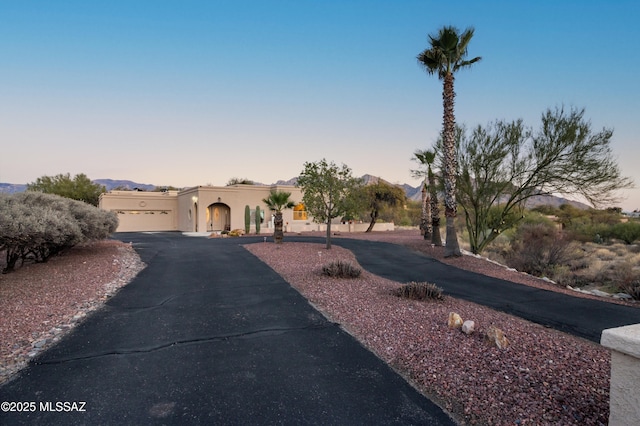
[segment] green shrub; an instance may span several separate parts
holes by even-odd
[[[330,277],[337,278],[358,278],[361,274],[361,269],[349,262],[339,260],[330,263],[322,267],[322,274]]]
[[[414,300],[443,300],[444,298],[442,293],[442,289],[434,284],[425,282],[410,282],[391,292],[392,294],[398,297],[411,299]]]
[[[623,240],[626,244],[631,244],[640,238],[640,223],[636,222],[627,222],[625,223],[618,223],[612,226],[610,230],[610,236],[615,239]]]

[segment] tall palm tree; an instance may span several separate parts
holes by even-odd
[[[274,212],[274,240],[277,244],[282,243],[284,234],[283,229],[283,225],[282,212],[284,209],[293,208],[296,204],[290,200],[291,193],[282,191],[271,190],[269,197],[262,200],[270,210]]]
[[[416,57],[429,75],[437,74],[439,79],[443,81],[443,140],[444,168],[443,172],[445,192],[446,240],[445,257],[456,256],[461,256],[455,225],[455,219],[457,214],[456,193],[456,158],[454,100],[455,96],[454,87],[454,75],[458,70],[469,67],[479,61],[482,57],[476,57],[467,61],[468,45],[474,34],[474,28],[468,28],[461,34],[458,29],[452,26],[445,26],[439,30],[436,35],[429,35],[430,48],[426,49]]]

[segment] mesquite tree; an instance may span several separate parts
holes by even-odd
[[[610,144],[613,132],[606,128],[596,132],[591,129],[591,123],[584,118],[584,109],[571,109],[557,108],[548,110],[542,114],[540,128],[535,131],[525,126],[521,119],[512,122],[498,121],[484,127],[478,126],[469,134],[463,130],[460,134],[458,153],[459,175],[457,196],[465,215],[466,227],[469,233],[471,249],[474,253],[479,253],[503,231],[510,228],[523,217],[525,201],[533,196],[556,194],[572,197],[578,196],[597,207],[617,201],[615,191],[633,186],[632,180],[622,176],[619,167],[613,156]]]

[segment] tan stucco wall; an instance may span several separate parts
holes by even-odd
[[[206,232],[212,230],[212,221],[207,219],[207,209],[216,202],[230,207],[230,229],[244,229],[245,206],[248,205],[252,211],[258,206],[264,211],[264,220],[261,226],[261,233],[269,234],[273,232],[270,222],[273,214],[261,200],[269,196],[271,190],[291,192],[291,201],[298,204],[302,199],[302,193],[299,188],[291,186],[272,186],[235,185],[222,187],[202,186],[189,188],[179,191],[158,192],[114,191],[101,195],[99,206],[103,209],[118,212],[119,222],[117,232],[140,231],[161,231]],[[289,208],[283,212],[283,222],[293,224],[293,211]],[[251,233],[255,232],[255,221],[251,222]],[[296,222],[313,223],[309,220]]]
[[[178,220],[177,201],[178,191],[158,192],[118,191],[111,191],[100,196],[99,207],[103,209],[116,212],[119,220],[118,232],[139,231],[174,231],[178,229]]]
[[[264,221],[261,225],[261,233],[272,233],[273,229],[269,227],[273,213],[268,210],[262,199],[267,198],[271,190],[291,192],[290,199],[295,203],[299,203],[302,199],[302,193],[299,188],[291,186],[272,186],[234,185],[222,187],[214,187],[202,186],[185,189],[178,194],[178,206],[179,216],[178,227],[180,231],[191,232],[196,231],[196,219],[197,221],[197,231],[202,232],[211,230],[211,220],[207,221],[207,208],[216,203],[226,204],[230,209],[230,229],[244,229],[245,206],[248,205],[252,211],[258,206],[264,211]],[[293,213],[291,209],[283,211],[283,218],[284,222],[293,222]],[[251,222],[251,232],[255,232],[255,222]]]
[[[297,204],[302,201],[302,190],[293,186],[274,186],[234,185],[221,187],[205,186],[192,187],[179,191],[158,192],[114,191],[101,195],[99,205],[102,209],[117,212],[119,220],[118,232],[157,231],[210,232],[219,229],[214,229],[211,217],[207,217],[207,209],[214,204],[223,204],[230,209],[230,229],[245,229],[244,220],[245,206],[249,205],[251,210],[255,210],[258,205],[264,213],[264,220],[261,225],[260,234],[273,234],[272,220],[273,212],[269,211],[263,200],[268,197],[271,190],[282,191],[291,193],[290,200]],[[326,231],[326,225],[314,223],[311,215],[305,220],[294,220],[293,209],[287,209],[282,212],[286,232]],[[340,224],[339,219],[334,219],[332,227],[333,232],[363,232],[368,227],[368,223],[350,224]],[[377,231],[393,230],[393,223],[379,223],[373,228]],[[252,219],[250,233],[255,233],[255,223]]]

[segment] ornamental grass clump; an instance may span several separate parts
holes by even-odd
[[[444,297],[442,293],[442,289],[434,284],[426,282],[416,282],[412,281],[399,288],[392,291],[392,294],[398,297],[411,299],[414,300],[444,300]]]
[[[358,278],[361,274],[361,269],[349,262],[339,260],[330,263],[322,267],[322,274],[330,277],[337,278]]]

